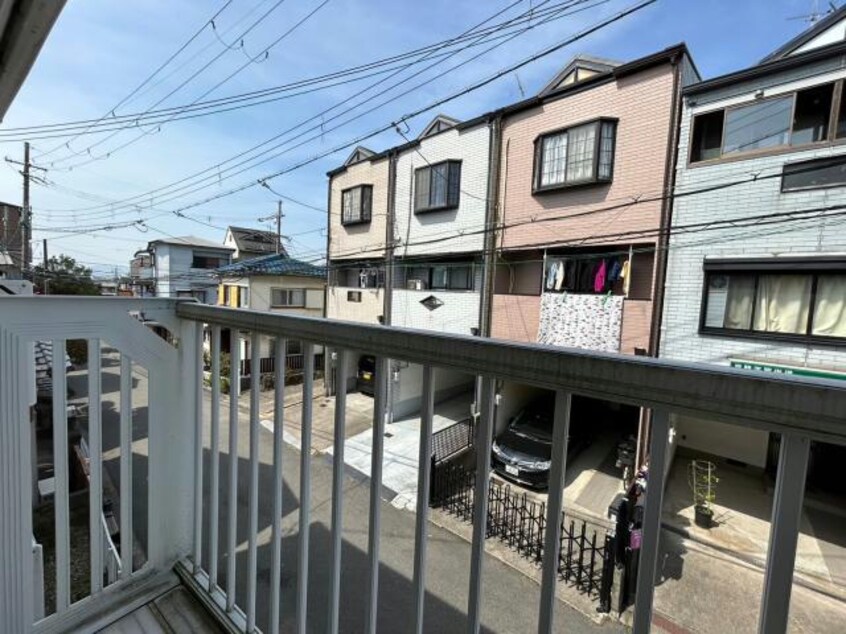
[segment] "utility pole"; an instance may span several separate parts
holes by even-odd
[[[49,260],[48,255],[48,246],[46,237],[43,241],[43,252],[44,274],[44,278],[43,291],[45,295],[49,294],[49,271],[48,264]]]
[[[276,243],[276,253],[277,255],[281,253],[281,244],[282,240],[281,225],[281,221],[284,216],[282,209],[282,201],[279,199],[275,215],[257,219],[260,222],[265,222],[273,220],[275,217],[276,223],[276,232],[277,236]]]
[[[31,177],[30,170],[35,169],[47,172],[46,168],[31,164],[30,155],[30,142],[24,142],[24,162],[5,157],[5,161],[11,164],[20,165],[22,168],[20,172],[23,177],[23,198],[19,224],[19,229],[21,236],[20,268],[22,277],[25,271],[30,270],[32,257],[31,241],[32,215],[30,204],[30,181]]]
[[[30,198],[30,146],[29,142],[24,142],[23,182],[23,200],[21,222],[21,237],[22,241],[21,250],[21,277],[24,278],[24,270],[30,269],[30,260],[29,256],[31,225]]]
[[[278,202],[276,218],[276,231],[277,233],[276,250],[277,255],[281,253],[281,241],[282,237],[281,230],[281,220],[283,216],[282,209],[282,202],[280,199]]]

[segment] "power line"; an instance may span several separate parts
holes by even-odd
[[[224,49],[186,79],[179,84],[165,95],[159,99],[144,112],[147,112],[159,105],[181,89],[201,74],[230,50]],[[54,161],[54,163],[62,163],[82,154],[87,153],[91,156],[91,150],[117,135],[119,132],[117,131],[96,142],[79,151],[73,151],[71,155]],[[245,37],[260,24],[286,0],[278,0],[275,4],[258,18],[245,30],[239,35],[239,39]],[[80,164],[87,164],[86,161]],[[211,91],[207,91],[204,96]],[[236,73],[241,71],[242,67]],[[231,76],[224,80],[228,80]]]
[[[306,94],[314,90],[298,92],[288,96],[262,100],[233,107],[223,107],[290,91],[295,89],[357,74],[364,71],[382,67],[424,53],[429,49],[441,48],[444,43],[455,44],[480,34],[476,32],[379,60],[339,71],[267,88],[194,103],[120,115],[114,115],[105,120],[106,116],[95,119],[79,120],[50,124],[6,128],[0,131],[0,142],[64,137],[73,134],[97,134],[115,129],[133,128],[142,122],[176,113],[212,109],[197,115],[178,117],[173,120],[181,120],[270,103],[285,98]],[[509,21],[509,28],[557,11],[561,5],[554,5],[527,17]],[[329,88],[391,71],[391,67],[350,80],[327,84],[317,89]],[[484,31],[499,29],[497,24]],[[429,58],[447,55],[440,53]],[[51,151],[45,151],[39,155],[44,156]],[[500,39],[506,35],[497,35]]]
[[[202,26],[185,42],[147,77],[108,111],[89,125],[95,125],[106,118],[110,115],[115,116],[115,111],[130,100],[152,80],[157,75],[195,41],[206,28],[209,24],[213,24],[214,20],[232,3],[232,0],[226,0],[225,4],[210,18],[204,22]],[[69,147],[69,144],[79,136],[78,135],[70,139],[64,144],[58,145],[51,149],[39,154],[40,158],[51,154],[62,147]],[[81,133],[85,133],[89,128],[85,128]]]
[[[242,170],[231,175],[223,176],[220,168],[227,164],[261,148],[308,123],[321,119],[321,125],[311,127],[308,131],[322,129],[324,122],[321,117],[342,105],[378,86],[405,69],[427,59],[426,55],[420,60],[407,64],[394,72],[389,76],[370,85],[339,103],[334,105],[254,146],[224,161],[167,185],[128,198],[121,201],[115,201],[115,204],[127,204],[132,201],[138,201],[142,202],[153,195],[175,188],[172,192],[163,193],[162,196],[172,195],[179,191],[185,191],[182,195],[173,197],[167,200],[172,200],[201,190],[208,186],[219,183],[223,180],[247,170]],[[257,155],[239,162],[224,171],[229,171],[255,160],[284,144],[280,143],[257,154]],[[518,0],[507,7],[485,20],[480,25],[489,21],[523,0]],[[569,0],[563,8],[559,7],[562,11],[570,6],[583,3],[588,0]],[[77,208],[73,211],[82,211],[106,208],[110,205],[100,205],[91,207]],[[414,74],[408,79],[396,83],[386,90],[390,90],[429,69],[427,68]],[[200,179],[195,183],[186,185],[182,187],[176,187],[182,184],[208,173],[209,175]],[[461,37],[476,30],[478,25],[466,31],[457,37]],[[447,58],[452,56],[470,47],[466,46],[461,49],[448,54]],[[501,29],[508,26],[508,20],[497,27]],[[358,106],[352,106],[333,119],[353,109]],[[205,181],[210,181],[206,186],[195,187]],[[439,47],[445,47],[453,40],[448,40]],[[415,87],[417,88],[430,82],[425,82]],[[431,57],[432,50],[427,51]],[[402,96],[412,91],[406,91]],[[458,67],[453,67],[449,72]],[[474,37],[482,37],[475,34]],[[441,77],[447,73],[441,73]],[[434,67],[430,64],[429,68]]]

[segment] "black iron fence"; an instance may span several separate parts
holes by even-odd
[[[475,421],[474,417],[469,417],[434,433],[432,437],[432,458],[435,463],[440,463],[461,453],[471,448],[474,444],[475,426]]]
[[[290,354],[286,356],[286,369],[290,372],[301,372],[304,366],[302,354]],[[275,357],[266,357],[259,359],[260,374],[271,374],[275,372]],[[245,377],[251,376],[252,367],[251,364],[251,359],[244,359],[240,361],[241,367],[241,375]],[[315,356],[315,369],[321,369],[323,365],[323,354],[319,354]]]
[[[581,519],[570,518],[562,514],[558,573],[562,580],[601,602],[602,606],[609,606],[614,559],[613,537],[602,528]],[[546,524],[546,504],[514,489],[509,485],[492,479],[489,486],[486,537],[498,539],[534,563],[540,565],[543,559],[544,535]],[[430,506],[441,509],[467,522],[473,522],[475,471],[455,463],[436,463],[432,473]]]

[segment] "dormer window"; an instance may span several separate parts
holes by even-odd
[[[534,174],[534,191],[539,192],[586,184],[611,182],[612,177],[615,148],[616,120],[600,119],[591,122],[544,134],[536,140],[536,154]]]
[[[366,223],[370,222],[371,218],[372,204],[372,185],[361,185],[342,190],[342,214],[341,221],[342,225],[350,225]]]

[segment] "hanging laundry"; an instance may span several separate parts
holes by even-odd
[[[595,275],[593,290],[597,293],[602,293],[605,289],[607,269],[606,261],[603,258],[600,262]]]
[[[553,290],[555,285],[556,269],[556,263],[553,259],[547,266],[547,272],[545,286],[546,290]]]
[[[580,267],[579,278],[576,291],[584,293],[591,293],[593,290],[598,263],[591,260],[585,260],[580,262]]]
[[[630,282],[630,260],[627,259],[622,265],[620,276],[624,283],[624,293],[626,296],[629,294]]]
[[[607,275],[607,281],[609,285],[617,281],[620,277],[620,273],[622,269],[622,265],[619,258],[614,258],[611,263]]]
[[[564,261],[559,260],[556,267],[555,288],[556,291],[562,291],[565,277],[565,270]]]

